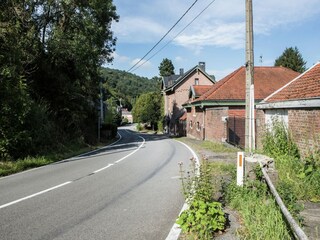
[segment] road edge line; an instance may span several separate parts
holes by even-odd
[[[179,224],[175,223],[174,224],[171,229],[165,240],[177,240],[179,237],[181,232],[181,228],[180,228]],[[186,147],[192,154],[195,160],[197,165],[200,166],[200,162],[198,157],[194,150],[191,147],[184,143],[180,141],[175,140],[175,141],[180,143]],[[180,216],[182,212],[189,208],[189,205],[185,202],[179,214],[179,216]]]

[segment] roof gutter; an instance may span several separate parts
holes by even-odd
[[[243,100],[210,100],[206,101],[199,101],[183,104],[182,106],[186,108],[194,106],[196,107],[200,106],[201,107],[206,107],[223,106],[245,106],[245,101]],[[256,104],[260,103],[261,99],[255,99],[255,104]]]
[[[269,109],[288,108],[320,108],[320,99],[318,98],[314,99],[310,99],[292,100],[288,101],[270,102],[271,103],[263,102],[259,103],[256,107],[258,109]]]

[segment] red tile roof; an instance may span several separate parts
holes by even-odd
[[[264,99],[273,92],[280,88],[299,75],[299,73],[287,68],[283,67],[254,67],[254,77],[255,99],[260,100]],[[245,68],[246,67],[242,66],[212,86],[210,90],[205,93],[200,97],[193,102],[199,101],[222,100],[245,100],[245,83],[246,73]]]
[[[273,94],[266,98],[264,102],[273,102],[291,100],[307,99],[318,98],[320,97],[320,62],[319,62],[302,74],[277,91],[273,93]]]
[[[193,85],[195,86],[191,86],[194,88],[196,98],[197,97],[203,95],[204,93],[211,89],[212,85]]]

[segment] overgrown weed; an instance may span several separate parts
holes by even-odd
[[[214,188],[212,172],[212,166],[205,158],[199,167],[193,158],[191,160],[191,171],[184,171],[182,163],[179,163],[183,190],[186,200],[189,205],[188,209],[181,213],[177,221],[183,232],[193,239],[212,239],[215,232],[225,230],[226,219],[223,211],[222,204],[213,200]]]
[[[236,186],[235,179],[227,185],[224,190],[226,203],[231,207],[238,211],[242,219],[243,227],[238,232],[241,239],[256,239],[279,240],[292,239],[281,213],[273,198],[268,193],[266,184],[257,180],[251,181],[247,181],[242,187]]]
[[[279,176],[278,188],[281,196],[292,211],[295,207],[290,207],[292,200],[286,197],[290,192],[299,200],[320,201],[320,190],[319,186],[320,178],[320,157],[318,152],[311,153],[307,158],[301,159],[298,147],[294,142],[292,136],[282,122],[274,122],[272,131],[267,131],[263,141],[264,152],[275,159],[275,163]],[[294,210],[292,215],[297,215],[297,211]]]

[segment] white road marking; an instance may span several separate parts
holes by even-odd
[[[143,141],[141,145],[134,151],[122,158],[114,162],[117,163],[118,163],[122,161],[128,157],[135,153],[139,150],[140,150],[143,145],[144,145],[145,141],[145,139],[143,137],[139,136]]]
[[[108,165],[93,172],[93,173],[97,173],[106,169],[114,165],[115,164],[108,164]]]
[[[73,182],[69,181],[64,183],[63,183],[59,185],[53,187],[39,192],[19,199],[8,203],[0,206],[0,209],[5,208],[7,207],[23,201],[34,197],[48,192],[64,186]]]
[[[7,207],[23,201],[40,195],[56,189],[64,186],[73,182],[74,181],[68,181],[66,182],[61,184],[50,188],[36,193],[19,199],[5,204],[4,205],[0,205],[0,209],[5,208]],[[114,165],[115,164],[120,162],[127,158],[141,149],[145,142],[145,140],[143,137],[139,136],[143,141],[139,147],[135,150],[129,154],[122,158],[116,161],[112,164],[108,164],[108,165],[104,167],[94,171],[93,174],[97,173],[106,169]],[[120,137],[122,136],[119,133]]]
[[[166,240],[176,240],[178,239],[181,232],[181,229],[179,224],[175,223],[174,224],[171,229],[169,233],[166,238]],[[186,144],[182,142],[178,141],[176,142],[178,142],[185,146],[192,154],[194,159],[195,159],[197,165],[200,166],[200,162],[198,157],[196,153],[195,153],[193,149]],[[178,218],[181,214],[181,213],[189,208],[189,205],[185,202],[180,212]],[[201,174],[199,172],[199,167],[198,170],[196,173],[197,175]]]

